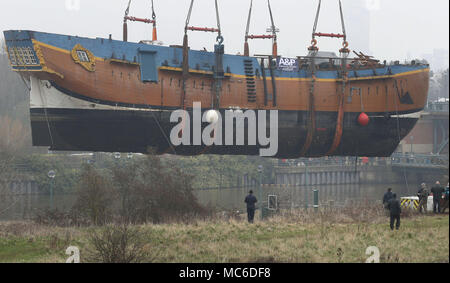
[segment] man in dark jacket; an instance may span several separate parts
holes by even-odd
[[[441,203],[442,195],[444,192],[444,188],[441,186],[439,181],[437,181],[435,185],[435,186],[432,187],[431,191],[433,194],[433,212],[436,213],[440,213],[441,211]]]
[[[400,218],[402,210],[401,211],[401,206],[400,202],[397,198],[397,196],[395,193],[392,195],[392,199],[388,202],[388,208],[390,212],[390,224],[391,230],[394,230],[394,221],[396,225],[395,226],[396,230],[399,230],[400,226]]]
[[[391,188],[388,188],[388,191],[384,194],[383,199],[383,204],[386,209],[388,209],[388,207],[387,207],[389,202],[392,198],[393,195],[392,190]]]
[[[251,223],[255,222],[254,221],[254,217],[255,211],[256,208],[255,205],[257,202],[257,200],[255,196],[254,197],[253,192],[252,189],[249,193],[249,195],[245,198],[245,202],[247,205],[248,222]]]

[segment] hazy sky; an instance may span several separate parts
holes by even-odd
[[[408,52],[413,59],[431,53],[436,49],[449,49],[449,0],[343,0],[344,9],[349,37],[350,47],[352,47],[352,35],[361,33],[357,20],[351,16],[351,10],[356,11],[353,7],[362,7],[364,18],[369,18],[370,28],[370,52],[379,59],[406,59]],[[0,30],[17,29],[25,29],[90,37],[107,37],[111,33],[114,39],[122,39],[122,19],[128,0],[0,0]],[[304,55],[311,39],[311,32],[318,0],[272,0],[272,6],[276,24],[281,31],[279,35],[279,53],[285,56]],[[219,0],[222,27],[225,39],[226,52],[233,54],[243,51],[243,41],[250,0]],[[159,38],[165,45],[182,43],[185,19],[190,0],[154,0],[158,17]],[[324,0],[318,32],[341,32],[337,0]],[[194,26],[215,26],[214,0],[196,0],[191,21]],[[264,33],[270,23],[268,15],[266,0],[254,0],[254,9],[251,33],[258,34]],[[192,33],[190,37],[191,48],[212,50],[214,39],[213,34],[199,33]],[[149,25],[133,23],[129,26],[129,41],[137,41],[151,38],[151,30]],[[151,0],[134,0],[130,15],[138,17],[150,17]],[[251,46],[251,53],[268,54],[271,49],[269,41],[252,41]],[[342,46],[339,40],[322,39],[318,42],[321,50],[337,51]],[[75,3],[72,9],[66,3]]]

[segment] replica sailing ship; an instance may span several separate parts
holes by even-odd
[[[342,34],[316,32],[321,2],[318,7],[308,55],[295,58],[284,58],[277,53],[277,31],[269,4],[272,27],[269,34],[249,35],[252,3],[249,14],[243,55],[225,55],[217,4],[216,0],[217,28],[199,28],[189,24],[194,1],[192,0],[186,23],[183,46],[162,46],[157,44],[156,15],[153,10],[152,19],[143,19],[129,16],[129,2],[124,19],[123,41],[101,38],[92,39],[74,36],[14,30],[4,32],[11,68],[30,82],[31,120],[33,144],[37,146],[48,146],[52,150],[122,152],[146,152],[150,146],[157,152],[182,155],[215,154],[258,155],[261,146],[174,146],[168,138],[174,125],[170,120],[171,113],[179,108],[192,112],[193,102],[201,102],[204,112],[212,109],[221,113],[229,109],[254,110],[278,110],[279,128],[279,143],[278,158],[316,157],[325,156],[353,156],[388,157],[395,151],[399,143],[414,127],[419,118],[409,115],[421,111],[426,105],[429,80],[429,65],[413,61],[409,64],[383,63],[361,53],[355,53],[358,57],[350,58],[341,5]],[[190,50],[187,37],[190,31],[214,32],[218,34],[214,52]],[[153,41],[136,43],[127,42],[128,21],[137,21],[153,25]],[[340,57],[320,52],[316,44],[319,37],[330,37],[344,40]],[[249,39],[269,39],[273,41],[272,55],[250,56]]]

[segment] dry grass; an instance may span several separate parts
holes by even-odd
[[[368,257],[365,253],[368,246],[377,246],[381,253],[381,262],[449,262],[449,215],[431,216],[411,215],[402,219],[401,231],[390,231],[387,217],[382,209],[372,208],[363,211],[356,209],[322,211],[318,213],[300,211],[286,212],[265,221],[250,225],[243,220],[230,220],[216,219],[208,221],[193,221],[189,224],[144,225],[135,227],[144,233],[146,238],[145,252],[150,256],[148,261],[159,262],[216,262],[220,263],[239,262],[365,262]],[[15,223],[0,224],[0,262],[64,262],[66,257],[64,250],[69,245],[79,246],[81,252],[81,258],[92,249],[88,241],[89,229],[81,228],[51,228],[28,223]],[[12,249],[13,242],[16,248]]]

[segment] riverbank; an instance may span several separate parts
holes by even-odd
[[[182,224],[146,225],[136,226],[145,236],[145,244],[143,248],[148,256],[142,262],[174,263],[185,262],[205,263],[250,262],[273,262],[316,263],[329,262],[364,263],[368,257],[366,250],[370,245],[379,248],[381,262],[390,263],[412,263],[449,262],[449,218],[447,214],[436,216],[411,216],[403,220],[401,231],[390,231],[387,218],[379,217],[372,219],[360,219],[356,221],[349,218],[326,220],[321,216],[278,216],[267,221],[249,225],[243,220],[220,220]],[[79,248],[82,262],[87,262],[85,255],[94,250],[88,237],[93,231],[100,231],[105,228],[63,228],[42,226],[29,222],[1,222],[0,227],[0,262],[65,262],[68,256],[64,253],[68,246],[75,246]]]

